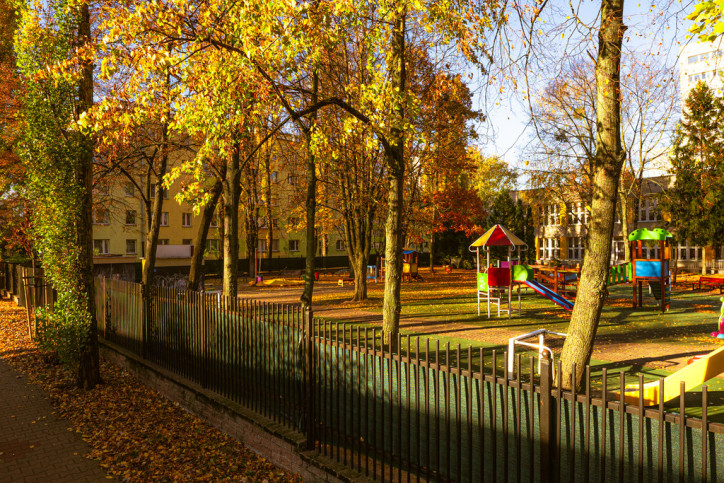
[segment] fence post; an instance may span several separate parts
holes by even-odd
[[[203,388],[207,388],[209,383],[209,356],[210,352],[208,346],[208,320],[206,311],[207,305],[207,301],[208,295],[204,292],[200,292],[201,304],[200,303],[201,329],[202,364],[202,371],[201,384]]]
[[[555,399],[553,396],[553,381],[551,363],[550,359],[542,358],[540,365],[540,419],[539,424],[541,475],[541,481],[555,481],[557,454],[554,435],[555,429]]]
[[[147,284],[141,284],[141,294],[143,310],[141,350],[142,358],[148,359],[148,328],[150,321],[150,299],[149,288]]]
[[[314,377],[314,330],[313,313],[311,307],[307,306],[303,311],[305,360],[303,381],[304,393],[304,406],[306,409],[306,425],[305,430],[306,438],[306,450],[314,450],[316,440],[315,431],[315,422],[314,393],[315,384]]]

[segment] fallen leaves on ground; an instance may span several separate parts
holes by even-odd
[[[251,451],[239,442],[208,424],[139,382],[128,373],[102,359],[101,372],[105,383],[88,392],[77,388],[71,375],[47,354],[40,351],[28,337],[24,310],[7,301],[0,301],[0,356],[38,385],[47,393],[58,417],[69,420],[74,428],[91,447],[89,457],[96,459],[107,472],[121,480],[130,482],[165,481],[302,481],[299,477],[281,470]]]

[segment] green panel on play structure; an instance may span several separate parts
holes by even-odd
[[[477,273],[477,290],[481,292],[487,292],[488,290],[488,277],[487,273]]]
[[[640,228],[630,233],[628,237],[629,241],[647,240],[662,241],[672,237],[671,233],[665,230],[660,228],[648,229],[644,228]]]
[[[533,268],[527,265],[514,265],[513,268],[513,281],[519,281],[534,280],[534,273]]]

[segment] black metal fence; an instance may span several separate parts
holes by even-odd
[[[179,375],[307,436],[309,447],[373,479],[399,481],[724,481],[724,424],[710,421],[710,393],[705,386],[698,394],[684,393],[672,404],[646,408],[642,402],[627,405],[615,391],[632,382],[643,384],[643,377],[605,371],[593,378],[590,367],[584,368],[582,392],[560,390],[553,382],[551,365],[545,360],[538,375],[534,358],[519,355],[511,372],[504,352],[468,347],[441,347],[436,339],[404,336],[392,342],[383,340],[380,329],[320,320],[296,306],[262,303],[160,288],[144,291],[141,285],[99,278],[96,285],[99,331],[103,337]],[[0,289],[8,291],[12,277],[0,276]]]

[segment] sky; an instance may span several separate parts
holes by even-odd
[[[695,41],[690,39],[687,30],[692,23],[684,18],[693,8],[693,3],[674,1],[666,5],[626,1],[624,9],[624,23],[629,27],[624,38],[624,48],[649,57],[655,64],[665,66],[678,78],[678,57],[681,44]],[[516,89],[505,88],[502,94],[496,84],[493,96],[491,88],[486,91],[481,86],[480,76],[476,75],[474,80],[475,106],[488,115],[488,124],[478,127],[480,148],[488,155],[498,155],[517,168],[525,169],[525,148],[529,143],[534,142],[525,94],[520,87]],[[584,35],[570,23],[570,15],[565,15],[568,5],[563,5],[557,10],[552,10],[547,18],[543,13],[538,24],[543,32],[544,44],[554,58],[566,58],[576,54],[595,57],[597,46],[595,42],[586,44],[585,53],[581,48],[584,42]],[[597,16],[600,2],[583,0],[579,3],[580,8],[576,13],[583,23],[598,26]],[[531,90],[534,99],[536,91],[547,81],[555,77],[555,70],[540,75],[540,84]],[[562,28],[560,20],[564,15],[569,18],[569,28]],[[522,85],[522,79],[518,76],[518,85]]]

